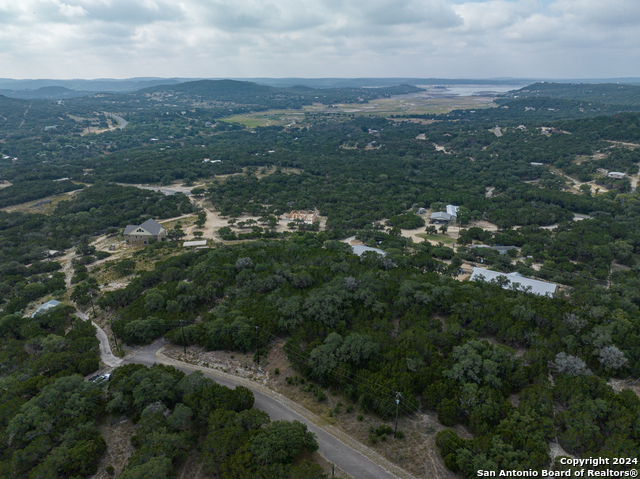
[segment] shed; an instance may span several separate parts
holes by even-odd
[[[509,289],[515,284],[519,290],[542,296],[551,296],[557,291],[557,284],[527,278],[516,272],[508,273],[503,273],[482,268],[475,267],[469,281],[495,281],[499,278],[506,280],[502,288]]]
[[[186,241],[183,243],[183,247],[200,247],[208,245],[206,240],[196,240],[194,241]]]
[[[457,213],[459,210],[459,206],[451,205],[447,205],[446,207],[446,211],[452,218],[450,219],[455,220],[457,217]]]

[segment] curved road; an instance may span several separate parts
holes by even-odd
[[[346,445],[335,437],[315,425],[283,403],[268,395],[254,388],[251,388],[255,398],[254,407],[269,414],[271,420],[297,420],[303,423],[316,435],[319,446],[319,451],[326,460],[336,465],[355,479],[397,479],[397,477],[373,462],[368,458]],[[188,374],[201,369],[185,363],[170,360],[159,353],[166,343],[163,339],[143,349],[124,361],[124,363],[135,363],[150,366],[156,363],[170,364]],[[203,371],[204,376],[214,379],[217,383],[234,389],[240,382]],[[250,385],[242,383],[249,388]]]
[[[121,130],[125,128],[128,123],[125,119],[118,115],[111,113],[107,112],[103,112],[106,116],[116,120],[120,123],[117,128],[121,129]]]
[[[102,362],[106,365],[110,367],[117,367],[124,361],[121,359],[116,357],[112,354],[107,335],[96,323],[92,321],[93,326],[97,329],[96,336],[100,343],[100,357]],[[76,316],[85,321],[89,321],[89,317],[85,314],[78,310],[77,310],[75,314]]]

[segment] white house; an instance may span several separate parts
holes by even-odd
[[[609,172],[607,176],[610,178],[619,179],[625,179],[627,175],[625,174],[627,173],[619,172],[615,172],[611,171],[613,172]]]
[[[549,283],[524,277],[520,274],[516,272],[508,273],[503,273],[481,268],[474,267],[469,281],[490,281],[497,280],[501,277],[505,282],[502,287],[509,290],[513,285],[517,285],[517,289],[534,294],[542,296],[552,296],[556,291],[558,286],[554,283]]]

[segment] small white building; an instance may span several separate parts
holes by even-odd
[[[446,211],[450,216],[451,214],[451,221],[455,221],[457,217],[457,214],[459,210],[459,206],[451,205],[447,205],[446,207]]]
[[[207,240],[196,240],[192,241],[186,241],[183,243],[183,247],[199,247],[206,246],[207,244]]]
[[[611,171],[613,172],[609,172],[607,176],[610,178],[619,179],[624,179],[627,177],[626,173],[620,172],[615,172]]]
[[[538,162],[531,162],[529,163],[533,166],[542,166],[545,164]]]

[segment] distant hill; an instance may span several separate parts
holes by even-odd
[[[640,86],[635,85],[610,83],[596,84],[572,84],[540,82],[509,93],[504,97],[509,98],[529,98],[544,97],[593,102],[611,105],[624,105],[635,106],[640,105]]]
[[[331,104],[338,103],[352,103],[365,102],[378,98],[390,97],[394,95],[419,92],[423,90],[412,85],[401,85],[388,87],[374,88],[312,88],[305,86],[292,86],[285,88],[272,87],[251,82],[234,80],[199,80],[172,85],[165,85],[142,89],[132,94],[132,96],[177,102],[199,101],[222,102],[268,108],[298,108],[313,103]]]
[[[95,92],[80,91],[80,92],[59,86],[48,86],[46,87],[42,87],[35,90],[0,90],[0,94],[13,98],[26,99],[43,99],[56,100],[68,98],[72,98],[86,96],[94,94]]]
[[[63,87],[80,93],[89,94],[100,92],[106,92],[111,93],[135,91],[144,88],[160,85],[169,85],[189,81],[189,79],[161,78],[150,78],[144,77],[120,80],[118,79],[105,79],[85,80],[81,79],[61,80],[42,79],[30,80],[19,80],[0,78],[0,90],[20,92],[27,91],[36,91],[44,87]]]

